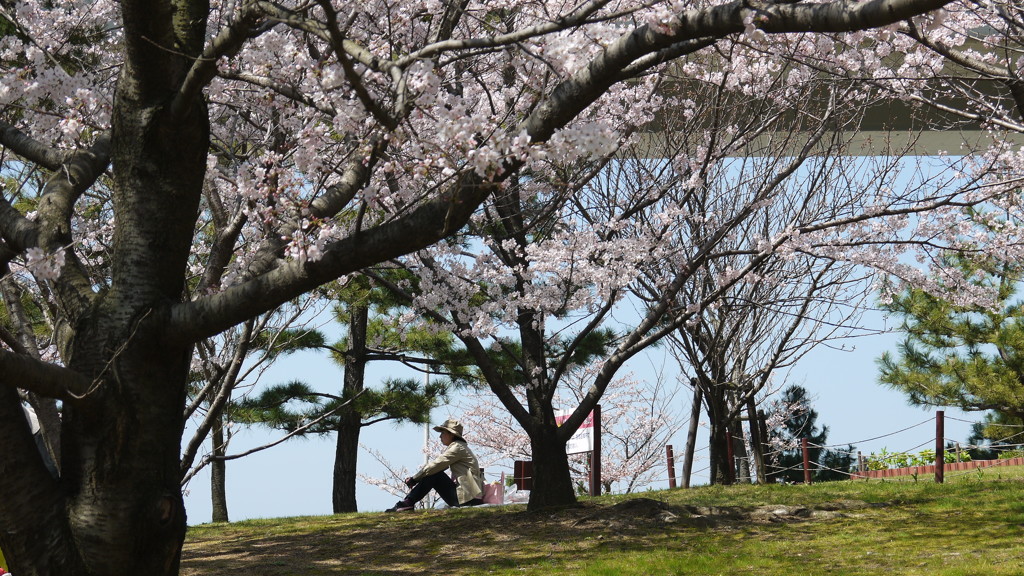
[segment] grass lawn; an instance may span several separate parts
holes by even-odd
[[[581,575],[638,575],[661,574],[789,576],[894,574],[903,575],[1024,575],[1024,467],[948,476],[941,486],[928,477],[918,481],[864,480],[809,485],[708,487],[586,499],[576,508],[529,513],[523,506],[421,511],[396,514],[366,513],[208,524],[190,528],[183,553],[182,573],[187,576],[370,575],[424,574]]]

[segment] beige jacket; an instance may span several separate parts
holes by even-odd
[[[464,440],[456,439],[448,445],[443,453],[420,469],[412,478],[417,481],[425,477],[445,470],[450,468],[458,485],[457,492],[459,504],[463,504],[475,498],[482,498],[483,490],[483,480],[478,461]]]

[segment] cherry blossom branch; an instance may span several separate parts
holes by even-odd
[[[284,261],[276,268],[243,284],[233,286],[220,293],[171,307],[169,322],[176,327],[175,334],[181,338],[196,339],[217,333],[253,315],[281,304],[320,285],[348,273],[366,268],[378,262],[404,255],[442,239],[453,233],[467,222],[475,209],[491,191],[494,184],[482,180],[474,174],[465,174],[445,192],[427,201],[403,216],[328,245],[319,261]]]
[[[327,106],[304,94],[295,87],[276,82],[267,77],[244,72],[218,71],[218,76],[228,80],[234,80],[268,89],[289,99],[314,109],[330,117],[336,116],[337,112],[333,107]]]
[[[235,56],[242,48],[259,24],[262,14],[257,3],[245,1],[238,16],[217,34],[199,57],[194,60],[170,106],[171,113],[176,117],[184,117],[200,99],[199,96],[203,90],[217,74],[217,64],[220,58]]]
[[[736,0],[729,3],[708,8],[683,11],[658,29],[646,24],[621,37],[555,89],[523,125],[534,141],[546,141],[555,129],[566,124],[582,110],[588,107],[612,85],[628,67],[641,58],[689,39],[721,38],[743,32],[752,20],[758,29],[767,33],[821,32],[846,32],[887,25],[948,4],[950,0],[869,0],[865,2],[842,0],[821,4],[775,4]]]
[[[331,33],[326,25],[297,12],[289,10],[275,3],[264,0],[256,0],[256,4],[265,16],[280,22],[292,28],[309,33],[328,43],[333,45]],[[359,44],[347,38],[342,38],[338,44],[349,57],[372,70],[392,74],[392,69],[396,68],[394,63],[386,59],[380,58]]]
[[[341,65],[349,84],[364,107],[377,121],[380,125],[391,131],[397,127],[398,121],[392,114],[383,108],[369,93],[363,83],[361,77],[355,69],[345,49],[344,35],[338,26],[337,15],[335,11],[328,0],[316,0],[326,15],[326,28],[329,35],[330,43],[334,48],[336,57]]]
[[[470,49],[492,49],[517,44],[533,38],[546,35],[588,23],[588,18],[601,8],[608,4],[610,0],[593,0],[582,5],[571,13],[544,24],[527,28],[511,33],[488,37],[452,40],[446,40],[428,45],[396,61],[396,66],[405,67],[418,60],[434,58],[440,53]]]

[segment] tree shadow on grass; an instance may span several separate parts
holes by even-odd
[[[188,576],[378,575],[385,576],[414,573],[473,574],[541,564],[569,566],[595,554],[602,548],[638,551],[664,545],[667,536],[677,541],[681,532],[828,518],[861,505],[856,503],[835,506],[830,510],[780,506],[749,508],[676,506],[646,498],[636,498],[611,506],[585,505],[552,511],[530,512],[520,507],[421,511],[397,514],[367,513],[308,520],[304,527],[284,528],[267,524],[268,531],[261,533],[260,525],[225,528],[225,532],[190,535],[183,551],[182,574]]]

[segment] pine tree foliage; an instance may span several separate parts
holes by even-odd
[[[330,285],[324,292],[335,300],[334,318],[339,324],[350,327],[356,310],[366,307],[368,318],[363,342],[357,344],[364,353],[355,358],[351,352],[354,348],[351,329],[329,346],[321,333],[308,333],[303,340],[327,351],[339,366],[376,361],[397,361],[413,368],[439,374],[426,384],[415,378],[387,378],[377,387],[367,387],[361,382],[352,389],[331,393],[320,392],[325,386],[307,382],[293,381],[272,386],[257,396],[238,403],[232,408],[232,415],[240,422],[263,425],[291,432],[307,425],[298,435],[338,432],[338,412],[347,402],[364,426],[384,420],[424,423],[429,419],[430,410],[444,401],[452,377],[466,373],[465,363],[454,348],[451,333],[417,324],[403,324],[397,321],[406,309],[402,302],[370,276],[359,274]],[[383,268],[374,273],[394,283],[415,284],[416,278],[401,269]]]
[[[233,421],[246,424],[258,424],[288,432],[295,432],[305,426],[297,435],[320,435],[336,432],[338,423],[334,415],[344,403],[351,401],[355,411],[361,414],[365,425],[388,419],[421,423],[426,422],[432,409],[444,400],[447,389],[444,381],[431,382],[428,386],[416,379],[388,379],[377,389],[366,389],[355,398],[350,398],[318,392],[307,383],[295,381],[272,386],[256,397],[243,399],[231,406],[230,413]]]
[[[811,407],[807,389],[794,385],[784,390],[773,411],[778,415],[783,415],[780,425],[769,429],[769,443],[779,449],[772,456],[767,475],[769,482],[795,483],[804,481],[802,439],[808,439],[808,458],[813,470],[812,480],[816,482],[847,479],[853,464],[854,446],[850,445],[841,450],[827,449],[828,427],[817,423],[818,412]],[[772,414],[767,418],[772,421]]]
[[[925,406],[952,406],[971,411],[991,410],[1018,420],[1024,417],[1024,308],[1018,296],[1019,285],[1024,273],[1019,265],[1003,262],[977,261],[964,257],[952,257],[946,262],[947,268],[969,279],[973,286],[990,292],[994,298],[991,306],[963,305],[920,289],[908,289],[894,296],[884,309],[901,320],[900,328],[906,335],[894,353],[885,353],[879,361],[881,383],[906,394],[910,404]]]

